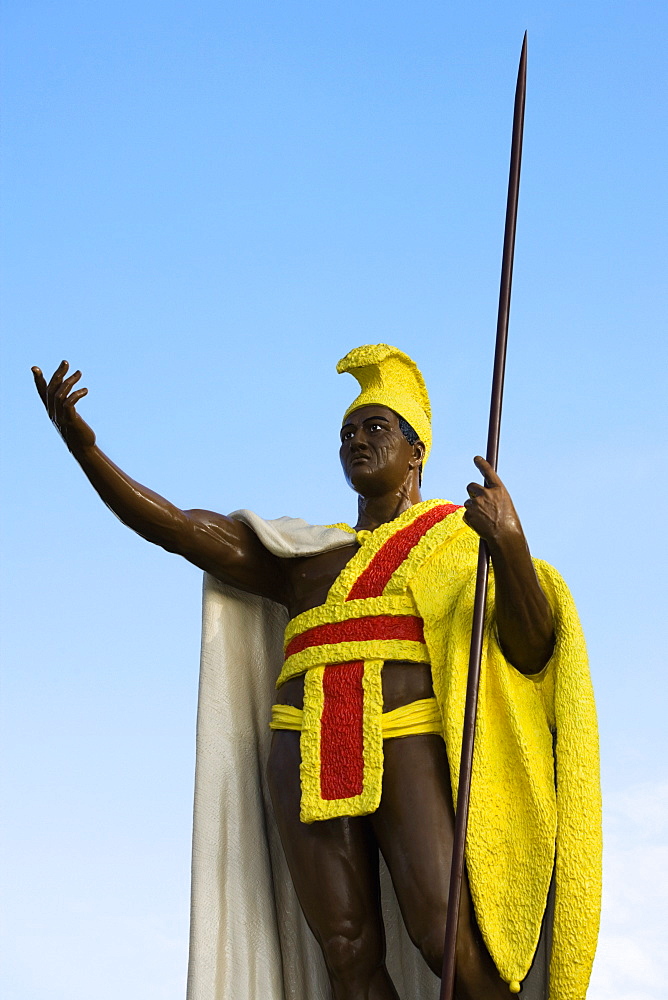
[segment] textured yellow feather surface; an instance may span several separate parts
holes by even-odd
[[[472,895],[480,928],[500,974],[509,983],[523,980],[532,962],[554,868],[556,886],[550,1000],[581,1000],[585,997],[595,950],[599,918],[601,869],[601,818],[596,715],[588,670],[585,644],[574,603],[560,575],[544,562],[536,561],[537,574],[554,612],[557,640],[554,655],[543,672],[531,678],[522,675],[506,661],[499,647],[494,630],[494,581],[491,573],[480,688],[466,858]],[[432,555],[418,563],[409,585],[425,625],[425,637],[430,650],[435,692],[442,711],[455,800],[457,792],[478,538],[470,529],[454,533],[450,522],[447,539],[437,546],[438,528],[429,533]]]

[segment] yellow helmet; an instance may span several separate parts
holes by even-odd
[[[361,392],[345,412],[343,420],[354,410],[367,405],[382,405],[391,409],[410,423],[425,446],[424,462],[426,462],[432,443],[430,402],[422,374],[410,357],[396,348],[385,344],[363,345],[354,349],[337,363],[337,373],[350,372],[361,385]]]

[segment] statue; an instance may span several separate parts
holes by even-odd
[[[200,932],[218,943],[207,959],[206,987],[191,970],[190,999],[324,997],[324,976],[333,1000],[393,1000],[434,995],[404,976],[399,993],[386,965],[386,940],[379,885],[379,852],[388,868],[407,934],[434,975],[441,972],[467,657],[478,535],[486,540],[494,571],[487,617],[465,880],[457,940],[456,997],[466,1000],[501,998],[518,991],[531,965],[554,871],[556,894],[550,996],[556,1000],[579,1000],[585,996],[596,940],[600,886],[600,834],[595,715],[578,619],[562,579],[547,564],[532,560],[517,512],[503,483],[483,458],[473,460],[488,485],[471,482],[464,505],[420,498],[421,473],[431,447],[431,410],[422,375],[407,354],[386,345],[366,345],[347,354],[337,369],[355,375],[362,389],[342,418],[340,457],[346,479],[359,498],[356,524],[320,528],[289,519],[267,522],[245,510],[226,516],[203,510],[182,510],[129,478],[98,449],[94,433],[75,409],[87,391],[63,361],[49,382],[33,367],[37,390],[57,430],[104,502],[135,532],[205,570],[209,587],[273,616],[266,642],[286,623],[284,657],[272,714],[257,725],[273,729],[268,760],[257,767],[246,752],[264,741],[249,722],[229,776],[259,785],[264,767],[283,853],[270,843],[264,868],[251,866],[243,919],[232,918],[234,889],[220,901],[194,924],[192,948],[197,952]],[[322,954],[305,973],[292,952],[302,931],[291,929],[290,902],[265,903],[263,892],[286,861],[301,909]],[[210,854],[208,872],[235,866],[256,836],[272,841],[261,807],[256,821],[220,842],[195,840],[194,894],[211,876],[197,876],[198,856]],[[234,700],[236,682],[253,684],[253,664],[241,671],[235,649],[256,649],[257,636],[207,626],[205,609],[205,658],[209,632],[233,644],[227,693]],[[242,797],[228,804],[218,794],[203,811],[244,815]],[[231,978],[236,963],[251,971],[243,988]],[[277,950],[268,940],[265,922],[276,924]],[[271,956],[261,968],[271,982],[258,982],[260,953]],[[238,933],[242,955],[229,944]]]

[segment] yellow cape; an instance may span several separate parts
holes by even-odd
[[[584,639],[572,597],[558,573],[546,563],[535,560],[537,574],[555,615],[556,647],[548,666],[538,675],[528,677],[519,673],[503,656],[496,638],[494,616],[494,579],[491,573],[483,652],[466,855],[467,868],[478,922],[493,960],[505,981],[522,981],[532,963],[554,868],[556,887],[550,982],[550,1000],[582,1000],[586,994],[597,940],[601,889],[601,814],[596,717]],[[447,538],[440,540],[438,529],[430,532],[409,584],[424,625],[425,637],[430,653],[435,692],[442,712],[454,797],[457,793],[478,542],[473,530],[453,531],[453,519],[462,517],[463,510],[447,519]]]

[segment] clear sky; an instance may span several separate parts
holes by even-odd
[[[355,385],[334,373],[337,359],[360,343],[386,341],[409,351],[424,371],[434,408],[434,447],[423,494],[461,501],[475,472],[470,457],[484,450],[515,75],[523,31],[529,30],[529,87],[500,472],[512,492],[534,553],[556,564],[572,586],[588,637],[600,715],[606,819],[606,884],[601,942],[589,1000],[657,1000],[668,995],[665,980],[668,768],[666,764],[666,283],[667,7],[660,0],[552,2],[397,0],[188,0],[9,0],[5,5],[4,63],[3,658],[6,826],[3,995],[19,1000],[183,1000],[185,981],[201,573],[131,534],[104,508],[50,426],[30,381],[32,363],[50,373],[63,357],[83,370],[90,396],[79,406],[104,448],[127,472],[183,507],[250,508],[267,517],[290,513],[318,523],[355,519],[355,504],[339,473],[336,432]]]

